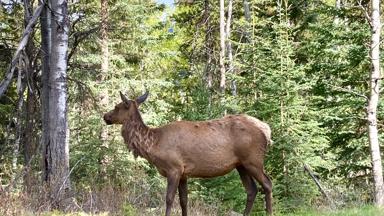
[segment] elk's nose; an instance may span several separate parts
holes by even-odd
[[[110,115],[105,114],[103,117],[105,122],[106,122],[107,126],[108,125],[112,124],[112,122],[109,116]]]

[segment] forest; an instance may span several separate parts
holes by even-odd
[[[254,117],[268,124],[271,130],[271,143],[266,151],[264,168],[272,183],[273,215],[384,215],[383,151],[384,131],[384,103],[381,96],[384,89],[381,85],[383,56],[382,4],[379,0],[112,0],[0,0],[0,215],[127,215],[164,215],[166,211],[167,178],[161,176],[155,166],[135,151],[130,151],[124,143],[121,125],[106,125],[105,113],[118,108],[117,104],[136,98],[143,122],[151,129],[177,121],[206,121],[230,115],[243,114]],[[236,168],[228,174],[213,178],[188,178],[188,215],[197,216],[213,215],[234,216],[243,214],[248,196],[238,172]],[[258,190],[251,215],[265,215],[267,190],[256,182]],[[176,193],[171,215],[184,215]],[[142,100],[145,92],[149,93],[148,97]]]

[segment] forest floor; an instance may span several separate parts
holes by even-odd
[[[306,211],[296,212],[297,213],[281,214],[276,214],[276,216],[384,216],[384,211],[383,209],[379,209],[372,206],[363,206],[361,207],[351,208],[336,210],[312,210],[310,209]],[[66,214],[55,211],[53,212],[47,212],[41,215],[44,216],[87,216],[91,215],[96,216],[107,216],[112,214],[106,213],[94,214],[89,214],[82,212],[72,213]],[[124,216],[137,216],[137,214],[136,214],[129,211],[123,213]],[[191,216],[204,216],[200,214],[194,215],[196,214],[191,214]],[[225,214],[221,216],[229,216]],[[175,216],[179,214],[174,214],[174,216]],[[157,215],[159,214],[154,214]]]
[[[302,211],[294,213],[286,214],[281,214],[281,216],[333,216],[384,216],[384,209],[380,209],[373,206],[367,205],[368,206],[363,206],[359,207],[342,209],[336,210],[314,210]]]

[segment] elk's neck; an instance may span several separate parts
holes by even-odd
[[[156,140],[154,131],[152,129],[145,125],[140,116],[139,118],[129,121],[128,121],[123,124],[122,131],[122,135],[124,139],[124,141],[127,146],[129,150],[133,152],[135,159],[139,156],[144,158],[149,159],[149,157],[148,153],[151,147],[155,144]]]

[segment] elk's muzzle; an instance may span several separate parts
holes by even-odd
[[[106,113],[103,117],[105,122],[106,122],[107,125],[111,125],[112,123],[111,117],[107,114]]]

